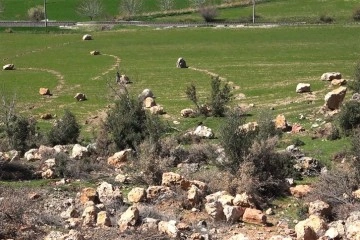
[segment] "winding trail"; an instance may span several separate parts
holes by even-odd
[[[60,91],[63,87],[65,83],[64,79],[64,75],[63,75],[59,72],[51,69],[39,68],[33,68],[29,67],[31,68],[17,68],[17,70],[24,71],[30,70],[31,71],[45,72],[49,73],[53,75],[59,80],[59,84],[57,85],[55,89],[58,91]]]
[[[116,70],[116,68],[118,68],[120,64],[121,60],[118,56],[109,54],[100,54],[102,55],[111,57],[115,59],[115,64],[114,64],[109,68],[105,71],[103,72],[98,76],[93,77],[91,80],[97,80],[101,78],[102,76],[106,75],[111,71]]]

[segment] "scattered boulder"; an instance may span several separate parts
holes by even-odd
[[[291,132],[294,133],[299,133],[305,131],[305,129],[298,123],[294,123],[291,127]]]
[[[309,218],[306,219],[297,223],[295,227],[295,231],[297,236],[297,239],[316,240],[320,237],[324,235],[328,227],[325,221],[318,216],[314,215],[310,215]]]
[[[41,160],[41,155],[40,157],[39,150],[37,149],[32,149],[28,150],[28,151],[24,153],[24,158],[28,161],[32,161]]]
[[[78,101],[83,101],[87,100],[86,95],[82,93],[75,93],[77,94],[73,97]]]
[[[138,96],[139,101],[143,102],[146,98],[150,97],[151,98],[155,98],[154,94],[153,93],[150,89],[144,89]]]
[[[331,214],[331,209],[330,205],[325,202],[324,202],[320,200],[317,200],[309,203],[309,207],[308,211],[309,215],[316,215],[321,217],[325,217],[325,218],[330,216]]]
[[[146,192],[144,188],[136,187],[135,186],[128,194],[128,201],[132,203],[138,203],[146,200]]]
[[[186,118],[189,117],[195,117],[196,115],[196,111],[192,110],[194,109],[187,108],[186,109],[182,109],[180,113],[181,113],[181,116]]]
[[[80,194],[80,201],[83,205],[84,204],[90,201],[94,202],[96,204],[100,203],[100,201],[96,189],[92,188],[83,188]]]
[[[150,97],[146,97],[148,98],[145,98],[143,102],[143,106],[146,108],[150,108],[154,106],[156,106],[156,104],[154,98]]]
[[[259,127],[259,126],[257,122],[249,122],[247,123],[246,123],[240,126],[239,128],[240,130],[244,130],[245,132],[256,131]]]
[[[126,164],[128,155],[129,154],[132,152],[132,149],[126,149],[119,152],[117,152],[112,156],[110,156],[107,160],[108,165],[118,168]]]
[[[255,208],[256,205],[254,200],[253,197],[245,192],[241,194],[236,194],[235,199],[234,197],[233,203],[235,206],[239,206],[247,208]]]
[[[222,204],[218,201],[213,201],[215,202],[209,202],[205,204],[205,211],[216,221],[220,221],[225,219],[225,214],[224,216],[223,208]]]
[[[188,190],[191,184],[190,181],[186,180],[184,177],[179,174],[171,172],[164,172],[162,176],[162,185],[165,186],[180,185],[182,189],[187,190]]]
[[[311,191],[311,187],[308,185],[296,185],[298,186],[290,187],[290,191],[291,195],[292,195],[298,198],[301,198],[305,196]]]
[[[192,132],[192,136],[193,135],[203,138],[213,138],[214,136],[214,134],[211,128],[201,125],[200,125],[195,129],[196,130]]]
[[[345,97],[347,90],[347,88],[342,86],[326,94],[324,99],[325,101],[325,105],[328,109],[333,110],[339,109],[339,108]]]
[[[41,173],[42,178],[45,179],[50,179],[55,178],[55,174],[53,170],[52,169],[49,169],[45,170],[45,171]]]
[[[97,193],[100,201],[105,204],[108,205],[112,204],[113,203],[121,204],[123,203],[123,199],[121,191],[118,187],[115,187],[111,184],[106,182],[102,182],[97,188]]]
[[[96,223],[97,213],[99,212],[98,208],[94,205],[90,205],[85,208],[83,213],[82,216],[83,221],[82,225],[84,226],[91,227],[96,225]]]
[[[47,88],[40,88],[39,90],[39,94],[42,95],[51,95],[50,92],[51,91]]]
[[[185,60],[181,57],[179,58],[178,59],[176,63],[176,67],[179,68],[187,68],[187,65]]]
[[[234,206],[226,205],[224,206],[223,207],[223,212],[225,216],[227,222],[229,222],[233,223],[237,222],[243,217],[245,210],[246,209],[239,206]]]
[[[354,198],[359,200],[360,198],[360,189],[358,189],[354,191],[353,190],[352,195]]]
[[[325,72],[327,73],[323,73],[320,79],[323,81],[330,81],[334,79],[341,79],[342,77],[341,73],[339,72]]]
[[[191,185],[190,189],[188,191],[187,198],[192,205],[193,206],[197,205],[198,204],[202,201],[203,193],[197,186],[193,185]]]
[[[88,34],[84,34],[86,35],[83,35],[82,40],[93,40],[92,35]]]
[[[72,149],[71,153],[71,157],[74,159],[80,159],[86,156],[88,156],[89,152],[87,148],[82,146],[79,144],[75,144]]]
[[[243,214],[242,220],[245,222],[249,223],[258,224],[265,224],[267,220],[267,216],[264,214],[263,214],[261,210],[259,210],[251,208],[246,208],[244,213]]]
[[[155,105],[155,106],[150,107],[150,113],[154,115],[160,115],[165,113],[164,110],[164,108],[163,107],[159,105]]]
[[[130,227],[136,225],[139,219],[139,211],[137,207],[135,206],[130,206],[121,216],[118,222],[117,223],[121,232],[125,231],[126,230]]]
[[[146,194],[147,198],[153,200],[163,195],[167,194],[171,194],[172,193],[172,189],[171,191],[170,187],[164,186],[149,186],[146,191]]]
[[[96,224],[98,226],[106,227],[110,227],[112,226],[111,221],[109,217],[107,212],[105,211],[101,211],[97,213]]]
[[[14,64],[7,64],[3,66],[3,70],[14,70],[15,68]]]
[[[123,74],[122,74],[119,79],[119,83],[123,84],[127,84],[131,82],[128,76]]]
[[[167,222],[165,221],[160,221],[158,224],[158,230],[160,233],[164,233],[171,237],[172,238],[176,238],[178,237],[180,233],[177,227],[176,226],[176,221],[174,220],[172,220]]]
[[[310,84],[306,83],[299,83],[296,88],[296,93],[304,93],[312,91],[310,89]]]
[[[50,113],[43,113],[45,114],[41,114],[40,117],[41,119],[45,120],[49,120],[53,118],[52,114]]]
[[[321,170],[321,165],[319,161],[311,157],[309,157],[303,156],[295,160],[296,164],[295,162],[294,168],[303,175],[306,176],[315,176],[319,174]]]
[[[281,114],[277,116],[275,120],[275,126],[277,129],[281,129],[282,131],[286,132],[291,130],[291,126],[288,123],[284,115],[282,114]]]
[[[100,55],[100,51],[96,50],[92,51],[89,53],[92,55]]]
[[[347,84],[347,80],[343,79],[335,79],[331,80],[331,85],[334,86],[342,86]]]

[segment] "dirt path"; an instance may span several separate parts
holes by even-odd
[[[32,71],[45,72],[49,73],[53,75],[57,78],[59,83],[58,84],[55,88],[56,91],[61,91],[61,88],[62,90],[65,83],[64,79],[64,75],[63,75],[59,72],[51,69],[41,68],[33,68],[29,67],[31,68],[17,68],[17,70],[24,71]]]
[[[92,80],[97,80],[101,78],[102,76],[106,75],[110,72],[116,70],[120,65],[121,60],[118,56],[109,54],[102,54],[102,55],[111,57],[115,59],[115,64],[114,64],[109,68],[105,71],[103,72],[99,75],[92,78]]]

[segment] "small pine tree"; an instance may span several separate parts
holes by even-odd
[[[51,145],[55,145],[62,144],[60,145],[71,144],[76,143],[78,138],[80,134],[80,126],[77,122],[74,114],[69,111],[70,110],[65,110],[64,115],[51,129],[48,133],[48,140]]]
[[[230,101],[232,96],[231,91],[231,90],[228,84],[225,84],[221,89],[221,82],[219,78],[220,77],[216,77],[212,79],[211,84],[211,85],[210,106],[212,110],[212,115],[216,117],[221,117],[225,115],[226,109],[226,104]]]

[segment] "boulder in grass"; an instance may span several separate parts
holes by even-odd
[[[93,55],[100,55],[100,51],[94,50],[95,51],[91,51],[90,54]]]
[[[187,68],[186,61],[181,57],[179,58],[178,59],[176,63],[176,67],[179,68]]]
[[[14,64],[7,64],[3,66],[3,70],[14,70],[15,68]]]
[[[84,34],[86,35],[83,35],[82,40],[93,40],[92,35],[88,34]]]
[[[325,95],[325,106],[331,110],[334,110],[339,109],[345,97],[347,90],[347,88],[342,86],[330,92]]]
[[[87,100],[86,95],[82,93],[78,93],[73,97],[78,101],[83,101]]]
[[[42,95],[50,95],[50,90],[47,88],[40,88],[39,90],[39,94]]]
[[[310,84],[306,83],[299,83],[296,88],[296,93],[301,93],[310,92]]]
[[[323,73],[321,77],[321,80],[324,81],[330,81],[334,79],[341,79],[342,77],[341,73],[339,72],[325,72],[327,73]]]

